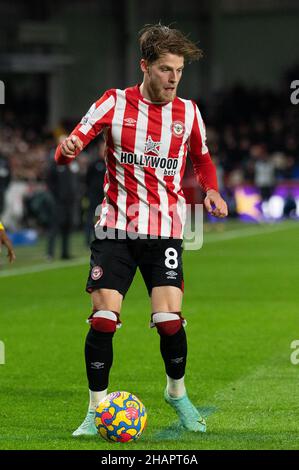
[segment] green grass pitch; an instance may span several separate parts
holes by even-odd
[[[183,312],[188,321],[187,330],[189,347],[186,383],[190,397],[207,417],[207,433],[203,435],[189,433],[179,428],[174,411],[162,400],[165,381],[164,369],[159,350],[159,339],[156,332],[149,329],[150,305],[141,277],[137,275],[124,303],[121,316],[124,326],[115,334],[114,345],[115,352],[109,391],[126,390],[136,394],[144,403],[148,411],[148,426],[138,443],[108,444],[99,437],[74,438],[70,435],[85,417],[88,396],[83,355],[83,345],[88,326],[84,321],[90,313],[90,300],[84,289],[88,263],[59,263],[43,267],[40,247],[18,249],[18,263],[11,267],[3,266],[0,272],[0,340],[4,343],[6,363],[0,366],[0,449],[111,449],[115,450],[252,449],[299,449],[299,392],[298,381],[299,365],[293,365],[290,360],[292,340],[299,339],[299,319],[298,257],[299,223],[286,222],[275,226],[247,226],[227,223],[219,234],[215,229],[205,235],[203,248],[198,251],[188,251],[184,253],[185,294]],[[74,252],[78,256],[88,256],[78,241]]]

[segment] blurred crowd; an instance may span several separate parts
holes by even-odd
[[[84,227],[87,243],[91,238],[94,210],[102,196],[102,183],[105,170],[103,159],[104,155],[104,144],[101,137],[84,151],[68,169],[57,168],[53,161],[55,148],[60,139],[71,130],[72,126],[62,126],[50,132],[42,128],[37,130],[19,121],[14,113],[6,110],[1,117],[0,126],[0,216],[9,229],[16,230],[22,227],[30,227],[35,226],[43,229],[49,233],[48,257],[52,257],[55,237],[59,231],[61,222],[65,224],[64,230],[65,234],[73,227]],[[291,104],[287,88],[285,93],[246,88],[237,84],[231,90],[215,94],[207,103],[200,99],[198,103],[206,124],[209,149],[217,168],[220,191],[232,191],[237,185],[250,184],[258,188],[264,201],[269,197],[274,186],[281,181],[299,180],[299,124],[297,107]],[[184,187],[196,187],[190,163],[187,168]],[[58,211],[61,221],[52,223],[51,218]],[[68,257],[67,243],[62,250],[62,257]],[[72,210],[66,208],[71,206]]]
[[[299,142],[298,133],[299,127],[297,107],[291,104],[289,95],[285,93],[276,93],[269,91],[263,92],[256,89],[248,89],[236,85],[230,92],[215,97],[216,102],[213,107],[208,121],[209,147],[212,155],[220,170],[222,186],[231,187],[241,183],[251,183],[261,189],[263,196],[267,196],[268,192],[267,188],[282,180],[299,179]]]
[[[52,132],[42,129],[36,130],[24,123],[20,123],[12,112],[6,112],[0,122],[0,218],[8,230],[15,232],[24,228],[36,228],[39,232],[47,236],[47,246],[46,253],[49,260],[55,257],[56,240],[61,239],[60,258],[65,259],[70,259],[70,236],[73,229],[79,228],[84,230],[87,246],[93,237],[94,217],[96,208],[103,198],[103,185],[105,170],[104,156],[105,152],[105,142],[100,136],[68,166],[57,166],[54,160],[54,155],[57,145],[72,129],[73,125],[60,126]]]

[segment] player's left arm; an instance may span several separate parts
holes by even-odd
[[[205,206],[207,211],[211,214],[217,217],[222,218],[226,217],[228,214],[228,210],[227,205],[225,201],[221,196],[219,192],[213,189],[209,189],[206,194],[206,196],[204,200],[204,204]]]
[[[219,193],[217,179],[216,168],[211,158],[206,142],[206,130],[200,113],[198,108],[194,103],[194,120],[189,140],[189,153],[197,180],[206,194],[204,201],[205,209],[211,214],[220,218],[226,217],[228,214],[227,204]]]

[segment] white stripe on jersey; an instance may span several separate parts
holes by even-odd
[[[97,225],[104,226],[106,223],[107,215],[108,211],[108,207],[109,201],[107,203],[107,193],[109,189],[110,184],[109,179],[109,174],[108,176],[108,181],[104,187],[103,191],[105,196],[102,202],[101,207],[101,212],[100,212],[98,221],[96,223],[95,227],[99,226]]]
[[[185,144],[188,137],[191,133],[195,115],[194,110],[193,103],[189,100],[184,100],[180,98],[185,104],[185,132],[183,137],[182,144],[180,148],[178,156],[179,162],[177,171],[173,181],[175,187],[174,190],[178,196],[177,209],[182,225],[182,231],[181,236],[183,236],[183,232],[186,218],[186,202],[184,197],[178,193],[181,187],[181,183],[180,172],[182,164],[185,151]]]
[[[122,126],[126,104],[126,97],[125,90],[116,89],[116,101],[114,114],[111,127],[112,133],[113,142],[115,143],[114,155],[116,160],[116,179],[118,183],[118,192],[117,199],[118,215],[116,224],[116,228],[122,230],[126,230],[126,225],[127,221],[126,214],[126,207],[127,193],[125,189],[125,185],[124,168],[119,162],[117,155],[117,149],[116,142],[121,144]]]
[[[202,118],[201,114],[196,104],[196,114],[198,122],[200,132],[202,141],[202,149],[201,153],[204,154],[208,152],[208,148],[206,145],[206,132],[204,124]]]
[[[96,108],[96,103],[93,104],[87,113],[82,120],[88,119],[86,123],[82,125],[79,129],[79,131],[85,135],[87,135],[87,134],[94,125],[95,123],[101,119],[111,110],[115,103],[115,98],[111,95],[108,99],[103,102]]]
[[[158,192],[160,199],[160,205],[159,209],[161,212],[161,234],[164,236],[169,237],[171,234],[172,219],[169,213],[168,197],[167,192],[165,188],[165,182],[163,176],[163,169],[156,168],[155,172],[158,180]],[[170,103],[162,107],[162,111],[161,136],[160,141],[161,141],[159,153],[160,158],[165,158],[169,157],[170,148],[172,135],[169,123],[173,122],[172,121],[172,101]]]
[[[183,141],[181,142],[185,143],[187,138],[190,136],[193,125],[195,115],[194,114],[194,108],[193,104],[191,100],[187,100],[180,98],[179,98],[185,105],[185,131],[183,139]]]
[[[134,169],[134,174],[137,180],[137,192],[139,199],[139,206],[138,229],[138,233],[148,234],[149,211],[149,207],[147,199],[147,188],[146,190],[144,171],[143,167],[135,164]],[[139,99],[138,108],[138,116],[136,126],[135,146],[134,153],[138,153],[138,142],[146,142],[147,129],[148,119],[148,105],[143,102]]]

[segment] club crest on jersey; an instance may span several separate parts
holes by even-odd
[[[147,140],[145,144],[145,151],[144,149],[145,154],[150,153],[150,152],[156,154],[154,155],[159,155],[159,148],[161,144],[161,142],[157,142],[153,141],[151,136],[149,135]]]
[[[184,134],[185,130],[185,126],[183,122],[179,121],[174,121],[171,125],[171,130],[172,134],[176,136],[176,137],[180,137]]]
[[[101,266],[94,266],[92,269],[91,273],[91,277],[93,280],[97,280],[102,277],[103,273],[103,270]]]

